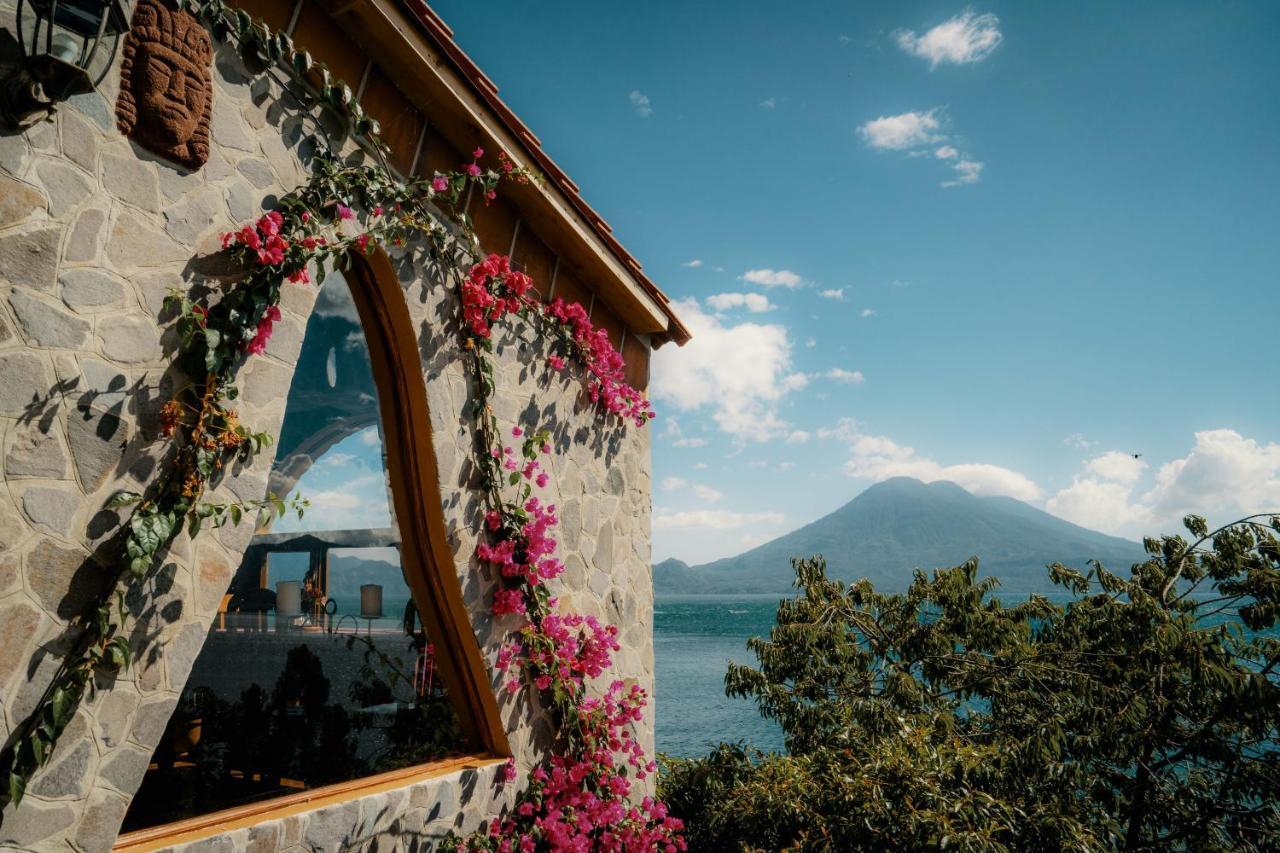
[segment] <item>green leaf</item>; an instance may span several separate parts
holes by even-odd
[[[155,523],[156,515],[146,514],[137,514],[130,521],[132,535],[131,540],[136,543],[139,554],[153,554],[159,548],[160,540]]]
[[[138,502],[142,500],[142,496],[134,492],[124,490],[120,490],[111,496],[105,504],[105,508],[116,508]]]
[[[58,687],[53,692],[50,703],[50,708],[55,725],[61,729],[65,724],[72,706],[71,698],[66,689],[62,687]]]
[[[125,670],[129,668],[131,656],[131,650],[126,636],[122,635],[112,639],[111,647],[118,651],[118,657],[120,661],[119,666]]]
[[[232,524],[237,526],[240,524],[242,517],[242,507],[238,504],[231,504],[228,509]]]
[[[16,806],[20,804],[25,794],[27,784],[27,780],[25,776],[16,770],[11,770],[9,777],[9,785],[8,790],[9,798]]]
[[[294,54],[292,61],[292,65],[296,73],[301,76],[306,74],[311,71],[315,64],[312,55],[305,49]]]

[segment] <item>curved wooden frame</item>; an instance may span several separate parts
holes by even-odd
[[[464,730],[476,748],[503,758],[512,755],[496,701],[462,595],[442,511],[443,500],[433,446],[429,406],[417,338],[398,277],[387,255],[380,247],[354,260],[350,273],[360,280],[351,290],[368,342],[378,398],[389,472],[393,483],[401,487],[391,489],[401,540],[401,558],[416,603],[425,622],[438,628],[437,655],[448,694],[453,698]]]
[[[362,257],[353,255],[351,268],[344,273],[368,344],[376,388],[393,503],[401,540],[400,557],[414,600],[436,646],[438,670],[471,749],[470,753],[391,772],[347,781],[127,833],[118,839],[115,850],[152,850],[205,837],[451,773],[465,767],[481,767],[513,755],[462,595],[441,509],[443,503],[433,445],[429,405],[415,330],[398,277],[387,254],[379,248]]]

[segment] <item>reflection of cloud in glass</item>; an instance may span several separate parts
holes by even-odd
[[[273,532],[291,532],[391,527],[391,515],[385,475],[382,464],[381,444],[376,429],[371,427],[344,438],[320,458],[298,481],[294,490],[311,503],[302,520],[293,515],[282,518],[272,526]]]
[[[332,451],[323,456],[313,467],[318,467],[323,466],[327,468],[333,468],[347,466],[360,461],[355,454]]]
[[[342,275],[336,271],[329,274],[319,292],[314,309],[314,313],[324,317],[341,317],[358,326],[360,321],[348,288],[339,281],[329,282],[334,276],[344,282]]]

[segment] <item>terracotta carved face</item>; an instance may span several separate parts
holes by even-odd
[[[199,168],[207,161],[213,92],[210,68],[212,47],[208,31],[189,13],[169,9],[159,0],[140,0],[132,19],[130,30],[126,37],[117,115],[119,129],[149,151],[191,169]]]

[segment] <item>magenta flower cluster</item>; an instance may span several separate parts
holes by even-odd
[[[554,509],[531,491],[548,483],[541,458],[551,452],[546,431],[529,434],[515,426],[512,436],[524,439],[519,453],[512,447],[493,448],[489,453],[514,484],[522,482],[523,503],[503,502],[485,512],[484,529],[489,541],[476,546],[477,558],[494,566],[502,580],[491,601],[494,616],[516,616],[524,619],[514,638],[501,647],[494,667],[504,675],[504,688],[513,694],[528,683],[560,714],[564,739],[573,748],[531,771],[527,788],[518,797],[514,813],[486,824],[481,831],[457,843],[457,850],[530,851],[540,849],[581,851],[684,850],[681,821],[668,815],[664,805],[647,797],[633,802],[633,780],[644,780],[656,767],[632,731],[648,701],[644,689],[617,679],[600,695],[591,695],[589,681],[606,674],[619,647],[617,626],[604,624],[594,616],[563,612],[559,598],[546,594],[544,583],[563,573],[552,532],[559,522]],[[510,782],[515,769],[505,764],[499,779]]]
[[[607,411],[641,426],[656,416],[652,406],[642,393],[626,381],[624,359],[610,341],[607,330],[594,327],[583,305],[558,298],[547,305],[538,300],[529,276],[512,269],[506,256],[491,254],[485,260],[471,267],[462,288],[463,315],[471,335],[478,339],[491,339],[493,325],[509,314],[524,314],[545,322],[558,339],[561,351],[549,354],[546,361],[553,369],[562,370],[566,365],[564,354],[571,354],[589,373],[588,392],[592,401]]]

